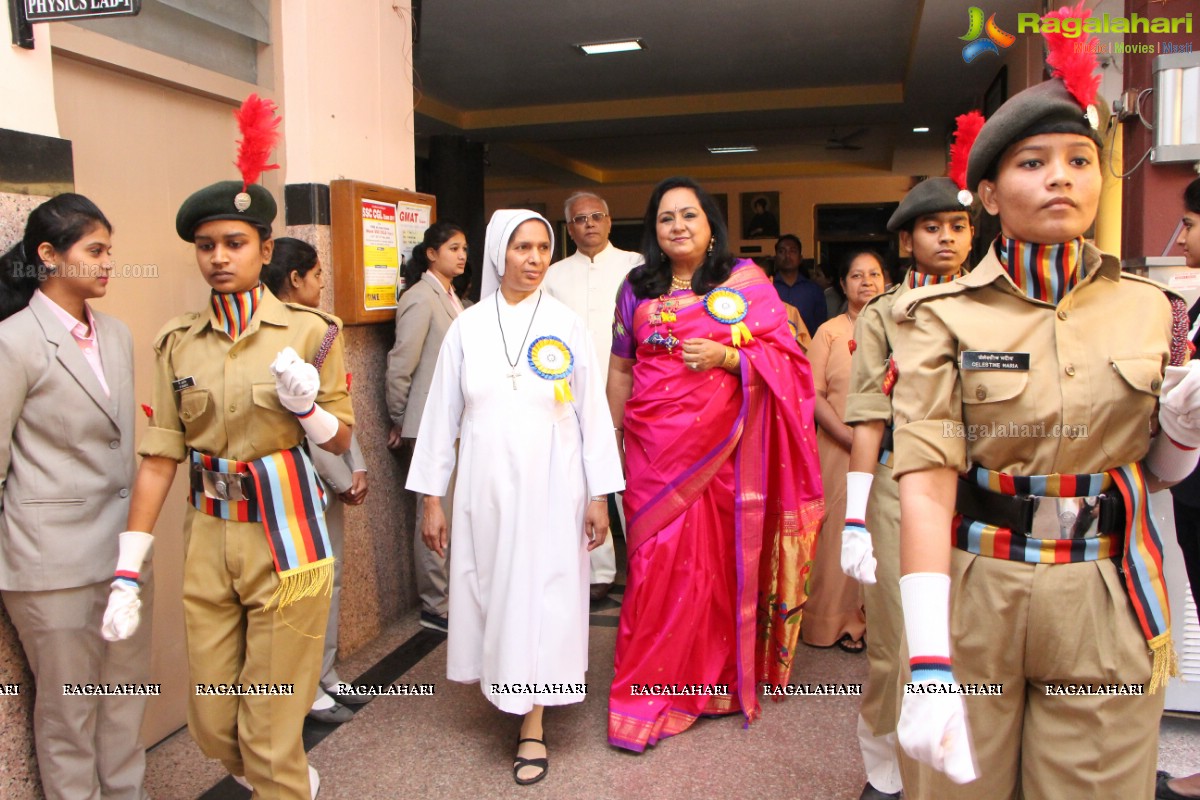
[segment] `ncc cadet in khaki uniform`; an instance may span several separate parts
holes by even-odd
[[[1200,371],[1180,368],[1186,356],[1186,307],[1160,285],[1121,272],[1118,260],[1083,241],[1098,209],[1101,175],[1091,67],[1082,76],[1063,64],[1061,39],[1048,42],[1056,77],[1016,94],[986,122],[970,154],[968,178],[988,212],[999,216],[1002,233],[973,272],[949,284],[913,290],[896,303],[895,473],[900,481],[902,602],[913,683],[907,685],[896,734],[905,752],[923,764],[904,763],[904,797],[1043,800],[1150,797],[1154,786],[1158,726],[1172,651],[1158,535],[1148,510],[1148,482],[1179,480],[1196,462],[1197,436],[1178,421],[1190,412]],[[964,687],[1001,684],[1000,695],[963,694]],[[1143,694],[1120,693],[1127,686],[1145,687]]]
[[[157,363],[150,426],[139,448],[142,457],[128,523],[133,531],[151,531],[180,462],[188,461],[191,488],[185,522],[184,606],[190,674],[189,729],[204,754],[217,759],[259,798],[306,800],[316,795],[320,780],[306,760],[301,736],[303,721],[316,690],[334,564],[323,517],[323,498],[302,443],[306,435],[311,443],[338,455],[348,449],[353,420],[337,320],[316,310],[279,301],[259,283],[259,272],[271,255],[270,228],[277,205],[264,187],[228,180],[199,190],[185,201],[177,214],[177,234],[195,245],[198,265],[213,291],[208,309],[174,318],[154,341]],[[222,685],[269,693],[238,696],[206,694]]]
[[[854,428],[847,482],[847,513],[842,539],[842,570],[863,584],[867,621],[871,636],[869,675],[858,722],[858,736],[868,780],[859,800],[900,796],[901,780],[895,731],[900,702],[902,617],[899,588],[899,540],[900,516],[898,487],[892,476],[892,391],[897,378],[892,353],[896,327],[891,308],[911,288],[952,281],[959,276],[970,251],[973,233],[971,214],[972,196],[948,177],[926,179],[908,193],[888,222],[888,230],[900,235],[901,251],[911,251],[914,263],[902,281],[869,302],[857,320],[854,337],[856,347],[844,421]]]

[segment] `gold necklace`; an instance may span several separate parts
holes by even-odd
[[[680,278],[672,275],[670,287],[670,291],[677,291],[691,288],[691,278]]]

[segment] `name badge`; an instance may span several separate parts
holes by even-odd
[[[1029,371],[1030,365],[1030,354],[1019,352],[975,351],[964,351],[960,354],[959,363],[961,370],[991,370],[1014,371]]]
[[[172,381],[172,388],[177,393],[181,392],[186,389],[195,386],[195,379],[191,376],[190,376]]]

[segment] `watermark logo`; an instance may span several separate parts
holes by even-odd
[[[1190,12],[1181,17],[1169,17],[1148,18],[1135,13],[1128,17],[1105,14],[1085,18],[1071,17],[1041,16],[1035,13],[1018,13],[1018,33],[1060,33],[1067,38],[1077,38],[1090,34],[1138,34],[1159,33],[1166,34],[1193,33],[1192,15]]]
[[[969,43],[963,47],[962,56],[965,62],[969,64],[983,53],[988,52],[999,55],[1001,50],[1010,47],[1015,41],[1016,37],[1000,28],[995,21],[995,13],[988,16],[985,23],[983,9],[973,6],[968,9],[968,32],[958,39]]]

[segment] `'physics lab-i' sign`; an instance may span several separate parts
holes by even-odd
[[[25,19],[31,23],[38,23],[65,20],[109,16],[135,16],[140,12],[141,0],[18,0],[24,5]]]

